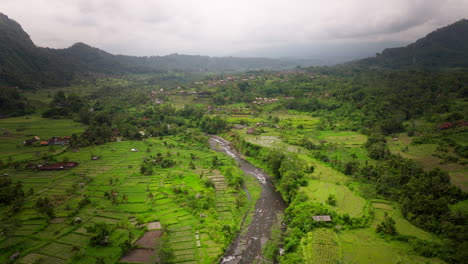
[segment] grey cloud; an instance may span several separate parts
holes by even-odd
[[[272,51],[257,53],[266,56],[274,56],[279,53],[287,55],[290,48],[289,54],[316,54],[320,46],[335,44],[343,45],[361,43],[406,43],[417,39],[437,28],[462,18],[468,14],[468,0],[388,0],[384,1],[366,0],[297,0],[293,1],[275,0],[243,0],[231,1],[209,0],[69,0],[1,0],[0,10],[23,25],[37,45],[61,48],[69,46],[76,42],[81,41],[113,53],[136,55],[161,55],[173,53],[181,53],[211,55],[226,55],[242,53],[251,54],[255,51]]]

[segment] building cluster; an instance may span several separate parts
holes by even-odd
[[[259,104],[257,105],[264,104],[269,104],[277,102],[279,100],[276,98],[266,98],[258,97],[251,103],[255,104]]]
[[[223,79],[217,80],[212,80],[201,82],[197,82],[194,84],[206,84],[211,87],[213,87],[224,84],[239,81],[248,81],[256,79],[256,76],[252,76],[254,75],[246,77],[234,76],[228,76]]]
[[[459,120],[455,122],[446,122],[439,125],[438,124],[438,128],[441,130],[444,130],[452,128],[463,127],[468,126],[468,122],[466,122],[463,120]]]
[[[28,146],[35,145],[45,146],[54,145],[66,145],[70,143],[71,137],[69,136],[57,137],[53,137],[46,141],[41,141],[41,140],[38,136],[34,136],[34,137],[23,142],[24,144]]]

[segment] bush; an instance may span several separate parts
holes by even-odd
[[[91,234],[90,241],[90,245],[93,246],[99,246],[97,245],[104,246],[110,244],[109,237],[112,230],[113,230],[113,226],[109,224],[105,223],[95,223],[94,225],[86,228],[87,232]]]
[[[334,206],[336,205],[336,196],[332,194],[331,193],[328,197],[327,202],[327,204]]]
[[[395,221],[389,216],[385,213],[384,219],[381,223],[377,225],[377,230],[376,228],[377,233],[381,233],[390,235],[394,235],[396,234]]]

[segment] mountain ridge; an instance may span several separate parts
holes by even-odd
[[[439,28],[410,44],[404,47],[392,48],[385,49],[374,57],[363,59],[356,62],[357,64],[365,66],[373,66],[390,68],[413,67],[411,66],[430,68],[441,68],[464,67],[468,67],[468,19],[462,19],[449,25]]]
[[[214,57],[196,55],[184,55],[174,54],[163,56],[148,56],[140,57],[124,55],[115,55],[79,41],[66,49],[56,49],[37,47],[19,23],[0,13],[0,85],[13,86],[28,89],[49,86],[65,86],[76,77],[96,73],[100,74],[117,75],[128,73],[144,73],[178,71],[201,72],[226,72],[230,71],[292,68],[296,66],[314,66],[314,60],[293,60],[262,58]],[[463,19],[450,25],[437,29],[426,36],[405,47],[393,48],[386,49],[377,56],[348,63],[368,67],[380,67],[395,68],[416,66],[437,68],[448,67],[468,67],[468,24],[468,20]]]
[[[0,12],[0,84],[28,89],[49,86],[61,86],[66,85],[78,75],[85,75],[89,73],[95,73],[117,75],[128,73],[142,73],[175,71],[208,72],[219,72],[264,69],[278,69],[291,68],[299,65],[294,61],[263,58],[214,57],[195,55],[182,55],[174,54],[163,56],[140,57],[123,55],[115,55],[81,42],[76,43],[65,49],[56,49],[37,47],[26,32],[22,29],[21,25]]]

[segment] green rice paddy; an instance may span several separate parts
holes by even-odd
[[[260,189],[257,182],[246,177],[246,185],[252,196],[252,200],[246,202],[242,208],[235,209],[236,191],[227,186],[217,195],[215,190],[206,187],[202,182],[210,175],[217,175],[223,177],[220,171],[213,171],[211,167],[211,157],[216,156],[227,166],[232,167],[235,173],[242,174],[233,161],[219,153],[213,152],[205,146],[188,144],[177,138],[168,137],[162,140],[151,139],[144,141],[127,141],[110,143],[100,146],[93,146],[73,151],[55,152],[56,159],[60,160],[65,157],[71,161],[76,161],[80,164],[71,170],[53,171],[37,171],[26,169],[3,171],[14,179],[22,182],[25,190],[33,189],[33,195],[29,196],[23,209],[10,220],[4,219],[1,226],[11,226],[11,237],[6,239],[0,238],[0,262],[6,260],[10,255],[19,250],[20,256],[18,263],[77,263],[94,263],[96,257],[103,257],[106,261],[114,263],[118,260],[122,252],[119,246],[130,232],[134,233],[136,238],[143,235],[144,229],[137,228],[137,220],[143,222],[160,221],[169,235],[169,246],[174,254],[176,262],[193,263],[211,263],[217,260],[222,253],[228,241],[220,235],[223,225],[230,225],[235,230],[239,228],[243,214],[253,206],[255,199],[259,197]],[[40,147],[16,147],[17,141],[23,141],[27,134],[33,133],[43,138],[68,135],[82,131],[83,127],[71,121],[42,119],[37,116],[30,119],[16,118],[0,120],[0,126],[14,133],[0,138],[0,144],[11,152],[2,151],[3,158],[10,155],[15,160],[30,159]],[[157,153],[170,154],[177,164],[171,169],[156,169],[152,175],[141,175],[139,169],[144,156]],[[115,229],[110,238],[111,245],[107,247],[89,247],[90,235],[85,228],[95,223],[107,223],[113,225]],[[205,211],[192,210],[185,201],[172,190],[174,186],[185,188],[194,198],[198,192],[208,196],[211,191],[215,206]],[[34,202],[40,197],[48,197],[53,204],[55,215],[49,222],[44,216],[34,208]],[[113,191],[117,192],[117,204],[111,201],[104,195]],[[89,197],[91,204],[80,209],[77,204],[85,197]],[[76,217],[81,217],[82,223],[77,224],[73,223]],[[196,169],[191,169],[189,165],[190,161],[194,162]],[[95,155],[100,156],[100,160],[90,160]],[[7,208],[0,206],[2,216]],[[131,148],[138,148],[139,152],[131,152]],[[191,155],[197,156],[197,160],[191,160]],[[207,217],[201,218],[199,213],[204,213]],[[23,127],[20,132],[16,131],[16,127]],[[149,193],[155,197],[150,200]],[[51,127],[45,122],[53,123]]]

